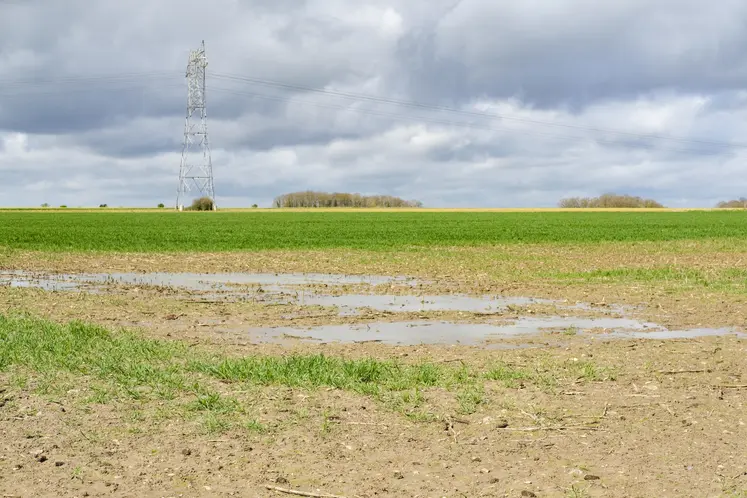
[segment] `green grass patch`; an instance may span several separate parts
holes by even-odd
[[[281,386],[311,390],[322,387],[335,388],[367,395],[440,387],[463,383],[471,377],[462,371],[428,363],[410,365],[391,360],[368,358],[351,360],[319,354],[276,356],[253,356],[230,358],[201,351],[178,342],[149,339],[127,330],[111,331],[101,327],[76,321],[60,324],[26,315],[12,316],[0,315],[0,371],[11,369],[36,373],[47,390],[49,381],[55,377],[67,379],[70,374],[84,376],[106,382],[110,387],[119,388],[119,393],[137,399],[169,399],[185,393],[195,397],[192,410],[218,412],[230,410],[236,404],[207,387],[206,378],[223,384],[242,383],[263,386]],[[92,395],[103,400],[113,394],[99,387]],[[15,378],[27,380],[19,371]]]
[[[519,381],[545,389],[565,380],[597,381],[613,379],[605,370],[589,362],[544,360],[533,367],[519,368],[497,363],[484,371],[464,365],[457,367],[434,363],[403,363],[395,360],[370,358],[350,359],[314,354],[275,356],[228,357],[173,341],[149,339],[131,331],[114,331],[77,321],[60,324],[27,315],[0,316],[0,372],[9,372],[16,389],[33,389],[40,395],[63,397],[71,386],[87,389],[81,399],[85,406],[124,401],[136,401],[137,417],[143,417],[142,403],[155,400],[162,420],[178,417],[197,420],[206,432],[218,432],[234,427],[241,427],[250,432],[261,434],[267,431],[267,426],[250,417],[249,403],[233,396],[237,392],[254,392],[265,387],[281,387],[309,391],[321,388],[338,389],[374,398],[383,405],[417,422],[436,419],[428,404],[429,392],[448,393],[456,404],[456,411],[463,414],[474,413],[487,403],[484,381],[504,381],[509,388]]]
[[[341,212],[209,212],[205,213],[145,212],[59,212],[8,211],[0,213],[1,246],[12,249],[53,251],[156,252],[350,248],[380,250],[441,246],[473,246],[520,243],[583,243],[690,240],[747,239],[747,214],[739,211],[632,212]]]
[[[196,360],[187,365],[190,371],[206,374],[223,381],[234,382],[247,382],[264,385],[277,385],[306,388],[330,387],[357,392],[363,394],[374,394],[380,390],[397,391],[442,385],[449,380],[451,372],[432,364],[405,365],[392,360],[363,359],[357,360],[349,360],[321,355],[290,355],[281,357],[255,356],[240,358],[216,358]]]

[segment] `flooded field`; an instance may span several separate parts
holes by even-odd
[[[279,323],[269,327],[245,326],[240,323],[226,324],[226,320],[212,320],[217,333],[245,334],[249,342],[286,343],[290,337],[301,341],[354,343],[375,342],[392,345],[453,344],[493,347],[503,339],[551,334],[566,337],[582,337],[598,339],[670,339],[725,335],[741,336],[742,330],[737,327],[674,329],[634,318],[634,307],[614,305],[597,306],[590,303],[572,303],[518,296],[474,296],[459,294],[432,295],[420,294],[381,294],[396,285],[416,293],[421,282],[414,278],[365,275],[230,273],[220,274],[172,273],[146,273],[58,274],[20,271],[0,271],[0,285],[12,288],[36,288],[51,292],[89,293],[114,295],[134,288],[154,292],[168,292],[172,299],[215,304],[247,301],[265,306],[291,305],[295,312],[279,316]],[[291,322],[313,307],[332,308],[338,317],[348,317],[352,323],[321,324],[301,328],[282,324],[284,318]],[[390,321],[360,323],[356,320],[370,310],[388,313]],[[428,319],[428,312],[457,312],[470,313],[451,321]],[[528,316],[519,316],[514,312],[541,305],[565,315],[560,316],[535,312]],[[201,325],[206,333],[211,329],[210,320],[202,320]],[[411,320],[412,313],[425,313],[421,320]]]
[[[349,256],[323,259],[319,254],[265,256],[197,256],[185,263],[168,255],[127,257],[70,256],[54,259],[16,257],[17,264],[0,265],[0,305],[11,318],[0,319],[0,366],[0,409],[6,441],[0,459],[0,489],[11,497],[20,482],[25,495],[43,495],[53,489],[71,496],[105,496],[125,489],[139,496],[155,496],[169,488],[174,496],[242,496],[271,496],[288,490],[336,496],[461,496],[552,497],[707,496],[737,498],[747,482],[742,455],[747,454],[745,305],[741,294],[644,285],[638,280],[617,285],[520,279],[514,270],[501,271],[503,280],[482,273],[486,258],[470,270],[409,262],[396,269],[372,258],[362,268],[353,268]],[[205,268],[203,273],[183,271],[192,267]],[[571,250],[560,259],[572,262]]]
[[[150,273],[51,274],[50,274],[19,271],[0,271],[0,285],[18,286],[22,287],[35,286],[51,290],[63,290],[79,288],[83,286],[130,285],[156,287],[171,287],[194,291],[229,290],[239,286],[262,286],[272,289],[282,289],[294,285],[324,284],[329,285],[358,284],[368,284],[372,285],[397,282],[412,285],[418,283],[415,279],[404,277],[334,275],[309,273],[303,274],[281,274],[237,273],[215,274],[154,272]]]

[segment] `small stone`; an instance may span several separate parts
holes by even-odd
[[[404,474],[400,471],[395,471],[394,473],[394,477],[397,479],[404,479]]]
[[[289,484],[289,480],[286,477],[282,476],[278,476],[276,479],[276,483],[279,484]]]
[[[187,448],[182,450],[182,454],[185,456],[190,456],[192,454],[192,450]]]
[[[536,498],[537,496],[535,493],[527,490],[525,490],[521,492],[521,496],[524,498]]]
[[[588,474],[584,476],[584,480],[589,481],[596,480],[600,480],[600,477],[595,475],[589,474]]]
[[[43,455],[38,456],[37,459],[38,462],[42,463],[48,460],[48,457],[42,454]]]
[[[56,467],[60,467],[65,465],[65,463],[61,461],[56,461],[55,464]]]
[[[472,457],[472,462],[481,462],[481,458],[477,457]]]
[[[498,428],[505,428],[509,426],[508,421],[504,419],[500,419],[496,421],[495,426]]]
[[[495,484],[499,483],[499,479],[495,477],[494,477],[490,479],[489,483],[491,484]]]

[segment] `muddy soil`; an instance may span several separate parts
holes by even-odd
[[[723,282],[724,275],[743,268],[747,255],[741,243],[675,241],[666,243],[603,244],[592,246],[537,246],[511,245],[486,248],[450,248],[390,253],[345,250],[323,251],[267,251],[248,253],[144,254],[50,253],[15,251],[0,254],[0,270],[21,270],[60,273],[136,273],[167,272],[295,274],[311,273],[360,276],[385,275],[416,279],[414,286],[400,280],[367,288],[366,292],[400,295],[441,295],[454,294],[526,297],[576,303],[618,304],[641,308],[645,314],[639,318],[675,328],[743,326],[747,321],[747,292],[743,280],[733,277]],[[558,275],[599,270],[654,270],[662,268],[683,272],[678,278],[642,279],[619,277],[609,279],[589,280],[575,277],[559,278]],[[360,291],[360,286],[351,283],[335,287],[347,294]],[[702,280],[688,278],[688,271],[700,272]]]
[[[171,402],[102,397],[86,378],[70,379],[49,390],[44,376],[15,371],[0,373],[0,493],[4,496],[288,496],[287,491],[351,497],[397,496],[618,497],[747,497],[747,339],[743,336],[744,310],[739,297],[723,299],[720,305],[649,289],[620,301],[621,289],[600,294],[591,286],[542,293],[543,285],[521,282],[491,294],[498,284],[431,274],[431,281],[414,286],[401,282],[293,283],[295,290],[311,295],[347,297],[348,308],[322,300],[302,302],[286,289],[266,290],[262,298],[235,299],[235,290],[196,289],[115,282],[59,290],[8,286],[0,288],[1,312],[27,311],[57,320],[83,319],[116,327],[135,327],[150,336],[189,343],[225,355],[316,353],[354,358],[370,357],[478,368],[499,361],[508,365],[540,365],[551,376],[555,364],[586,361],[592,370],[576,378],[558,377],[552,387],[526,382],[487,381],[479,397],[426,388],[406,410],[367,395],[332,389],[315,390],[218,384],[214,388],[239,400],[253,422],[240,427],[222,427],[220,419],[197,419]],[[394,329],[395,343],[373,340],[365,327],[410,322],[447,324],[500,328],[518,322],[533,328],[529,333],[482,336],[470,346],[453,333],[429,345],[407,340],[407,329]],[[474,301],[447,300],[450,306],[410,309],[411,301],[376,301],[376,306],[360,306],[360,296],[455,296],[494,295],[518,300],[492,309],[474,308]],[[5,270],[112,272],[90,259],[66,257],[63,263],[29,263]],[[128,266],[120,261],[118,271],[176,269],[153,256]],[[664,340],[656,331],[686,331],[695,327],[725,330]],[[361,334],[313,337],[326,326],[357,327]]]

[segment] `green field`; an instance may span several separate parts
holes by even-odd
[[[655,242],[685,240],[747,239],[747,213],[736,211],[635,212],[303,212],[142,213],[134,212],[16,212],[0,212],[0,247],[11,249],[76,252],[83,251],[149,252],[262,250],[271,249],[317,249],[350,248],[377,250],[413,247],[442,246],[482,246],[496,244],[529,243],[570,244],[609,242]]]

